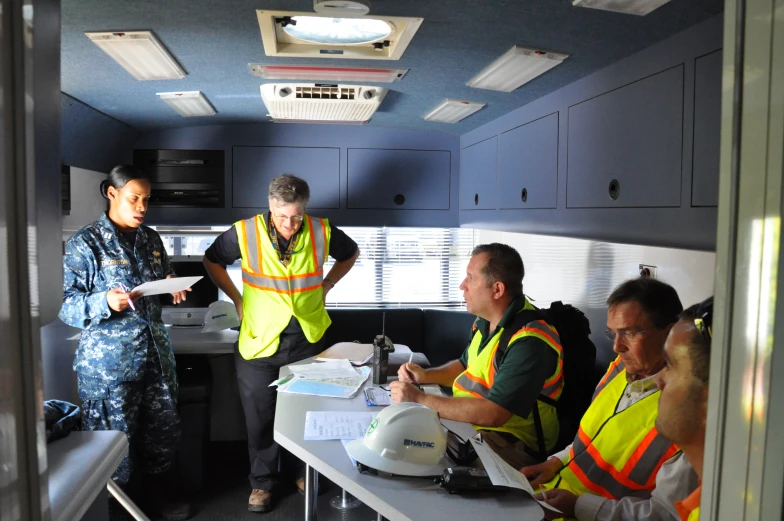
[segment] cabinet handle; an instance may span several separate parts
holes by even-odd
[[[474,197],[474,204],[477,205],[478,205],[479,200],[479,196],[477,192]]]
[[[528,194],[527,192],[527,188],[523,188],[521,194],[521,199],[523,203],[526,203]]]
[[[612,200],[617,200],[619,196],[620,192],[620,184],[618,180],[614,179],[609,182],[608,193]]]
[[[405,202],[405,198],[403,194],[396,194],[393,199],[394,204],[399,206],[404,204]]]

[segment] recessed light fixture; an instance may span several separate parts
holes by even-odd
[[[671,0],[573,0],[573,5],[576,6],[596,9],[641,16],[646,15],[663,5]]]
[[[88,32],[84,34],[138,80],[155,80],[178,79],[184,78],[186,73],[151,31],[128,31],[126,32]]]
[[[482,103],[466,101],[454,99],[446,99],[422,119],[429,121],[448,123],[456,123],[476,112],[487,104]]]
[[[407,73],[409,69],[387,69],[365,68],[308,66],[248,64],[253,75],[266,79],[283,79],[340,82],[367,82],[388,83],[399,80]]]
[[[183,117],[207,116],[216,114],[216,111],[203,94],[199,91],[190,91],[186,92],[179,92],[157,93],[157,96]]]
[[[556,66],[560,64],[569,55],[515,46],[466,83],[470,87],[506,92],[510,92]]]

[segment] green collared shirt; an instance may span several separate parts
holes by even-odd
[[[526,336],[512,343],[504,354],[489,394],[488,399],[516,415],[527,418],[543,387],[544,382],[555,372],[558,361],[557,353],[540,338]],[[490,322],[478,316],[475,322],[477,329],[476,334],[481,334],[483,340],[479,348],[480,354],[487,345],[490,339],[509,323],[519,311],[537,309],[522,295],[512,302],[494,331],[489,333]],[[468,359],[468,347],[459,360],[466,368]]]

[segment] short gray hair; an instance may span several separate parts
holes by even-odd
[[[306,207],[310,198],[310,190],[306,181],[289,173],[287,173],[274,177],[271,181],[269,187],[269,199],[273,199],[285,204],[294,204]]]

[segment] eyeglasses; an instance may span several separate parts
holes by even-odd
[[[605,329],[605,334],[608,339],[614,342],[617,336],[618,340],[624,343],[629,342],[633,342],[640,334],[655,328],[647,328],[635,332],[627,331],[626,330],[622,331],[615,332],[609,329]]]
[[[284,222],[290,219],[292,223],[300,223],[304,220],[304,215],[299,215],[287,216],[283,215],[273,214],[273,217],[275,220]]]
[[[704,339],[710,343],[712,336],[712,323],[713,301],[713,297],[710,297],[698,305],[695,314],[696,316],[694,320],[695,325]]]

